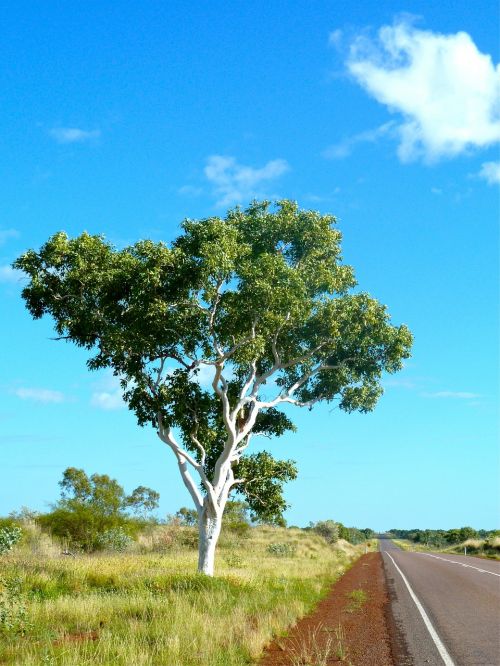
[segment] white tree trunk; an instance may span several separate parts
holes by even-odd
[[[199,515],[199,548],[198,571],[212,577],[214,574],[215,554],[216,548],[222,525],[222,511],[217,511],[211,506],[211,502],[206,497],[204,503]]]

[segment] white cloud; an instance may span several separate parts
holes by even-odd
[[[431,393],[422,393],[422,397],[432,398],[436,398],[440,399],[442,398],[463,399],[467,399],[467,400],[480,398],[481,396],[478,394],[470,392],[441,391],[437,392]]]
[[[469,34],[462,32],[447,35],[415,29],[408,21],[401,21],[392,26],[383,26],[374,40],[359,35],[352,43],[347,63],[348,69],[362,87],[378,101],[387,106],[392,113],[400,114],[402,118],[397,128],[400,140],[398,152],[401,161],[407,161],[422,158],[429,162],[445,157],[453,157],[470,149],[484,147],[500,142],[500,65],[495,67],[490,56],[479,51]]]
[[[415,389],[417,384],[415,380],[407,379],[396,378],[394,379],[386,379],[384,382],[384,386],[390,388],[402,388],[412,390],[410,389]]]
[[[13,393],[23,400],[31,400],[42,403],[60,403],[66,401],[63,392],[48,389],[34,388],[18,388],[13,391]]]
[[[340,47],[343,37],[343,31],[340,29],[336,29],[329,34],[329,45],[330,45],[337,48]]]
[[[10,265],[4,265],[0,267],[0,283],[5,283],[14,284],[19,282],[25,275],[23,271],[12,268]]]
[[[12,229],[8,229],[0,230],[0,245],[4,245],[7,241],[13,238],[18,238],[20,234],[17,230],[10,228]]]
[[[49,133],[57,142],[63,144],[80,143],[99,138],[101,134],[100,130],[85,130],[78,128],[72,128],[58,127],[50,130]]]
[[[122,393],[120,389],[117,389],[111,392],[105,391],[93,393],[91,399],[91,405],[104,410],[116,410],[124,408],[126,406],[122,398]]]
[[[116,377],[110,372],[104,372],[95,385],[96,390],[91,394],[91,405],[100,409],[107,410],[116,410],[125,408],[126,405],[122,397],[122,389],[120,385],[120,379]]]
[[[367,130],[345,139],[340,142],[329,147],[323,152],[323,156],[329,159],[340,159],[349,156],[352,152],[355,145],[362,143],[374,143],[386,136],[391,135],[394,131],[395,121],[390,121],[372,130]]]
[[[495,162],[486,162],[482,164],[481,169],[479,173],[479,177],[487,181],[488,184],[492,185],[496,184],[500,184],[500,162]]]
[[[263,196],[260,188],[287,172],[290,168],[285,159],[277,159],[269,161],[262,168],[255,168],[239,164],[235,158],[230,156],[212,155],[207,159],[207,163],[204,169],[204,174],[208,181],[212,184],[214,193],[217,198],[217,206],[224,206],[245,202],[253,198],[259,198]]]
[[[197,382],[202,388],[206,389],[211,387],[215,374],[215,367],[212,365],[202,364],[198,367],[197,372],[191,372],[191,378]],[[232,372],[227,370],[227,367],[224,373],[224,377],[228,380],[232,378],[233,376]]]
[[[190,185],[186,185],[179,188],[178,192],[180,195],[187,196],[197,197],[203,194],[203,189],[200,187],[198,187]]]

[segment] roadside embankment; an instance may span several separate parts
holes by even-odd
[[[393,666],[394,662],[391,652],[391,639],[388,620],[389,602],[381,557],[380,553],[369,553],[361,557],[331,588],[328,594],[309,615],[303,618],[282,638],[278,638],[269,646],[258,666],[278,666],[306,664],[344,664],[354,666]]]

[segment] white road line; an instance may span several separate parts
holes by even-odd
[[[500,577],[500,574],[492,572],[467,564],[461,562],[457,562],[452,560],[427,553],[419,553],[430,557],[461,566],[474,569],[480,572]]]
[[[403,580],[422,617],[432,639],[445,665],[446,666],[455,666],[453,661],[433,626],[425,610],[413,590],[405,576],[390,554],[385,550],[385,554],[390,558]]]

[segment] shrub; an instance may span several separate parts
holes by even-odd
[[[20,540],[22,536],[22,531],[19,527],[13,526],[11,527],[4,527],[0,529],[0,555],[9,552]]]
[[[50,513],[40,516],[37,520],[41,527],[49,531],[52,535],[68,541],[70,547],[82,548],[89,552],[102,548],[102,535],[109,531],[120,529],[132,534],[145,525],[147,514],[157,506],[159,494],[143,485],[136,488],[130,496],[126,496],[123,487],[107,475],[92,474],[89,478],[84,471],[76,468],[66,468],[61,483],[61,498],[54,506]],[[141,518],[132,518],[129,514],[130,509]]]
[[[162,553],[184,547],[189,548],[197,548],[198,540],[197,530],[193,528],[181,526],[178,519],[174,518],[164,525],[150,526],[138,536],[138,542],[141,550],[148,552],[155,552]]]
[[[235,521],[223,526],[224,531],[229,534],[234,536],[238,538],[249,538],[251,533],[251,526],[247,522],[243,521]]]
[[[124,552],[132,544],[133,540],[122,527],[117,527],[105,531],[97,536],[96,542],[98,547],[103,550],[118,552]]]
[[[332,520],[318,521],[316,524],[312,526],[313,531],[314,531],[325,539],[329,543],[336,543],[339,538],[339,525]]]
[[[229,567],[236,568],[240,568],[245,566],[243,559],[238,553],[228,553],[224,559],[226,563]]]
[[[272,555],[276,557],[294,557],[296,553],[296,545],[289,543],[272,543],[267,546],[267,552]]]
[[[25,600],[22,591],[21,579],[17,578],[12,578],[8,579],[0,578],[0,634],[6,634],[25,635],[31,626],[28,620]]]

